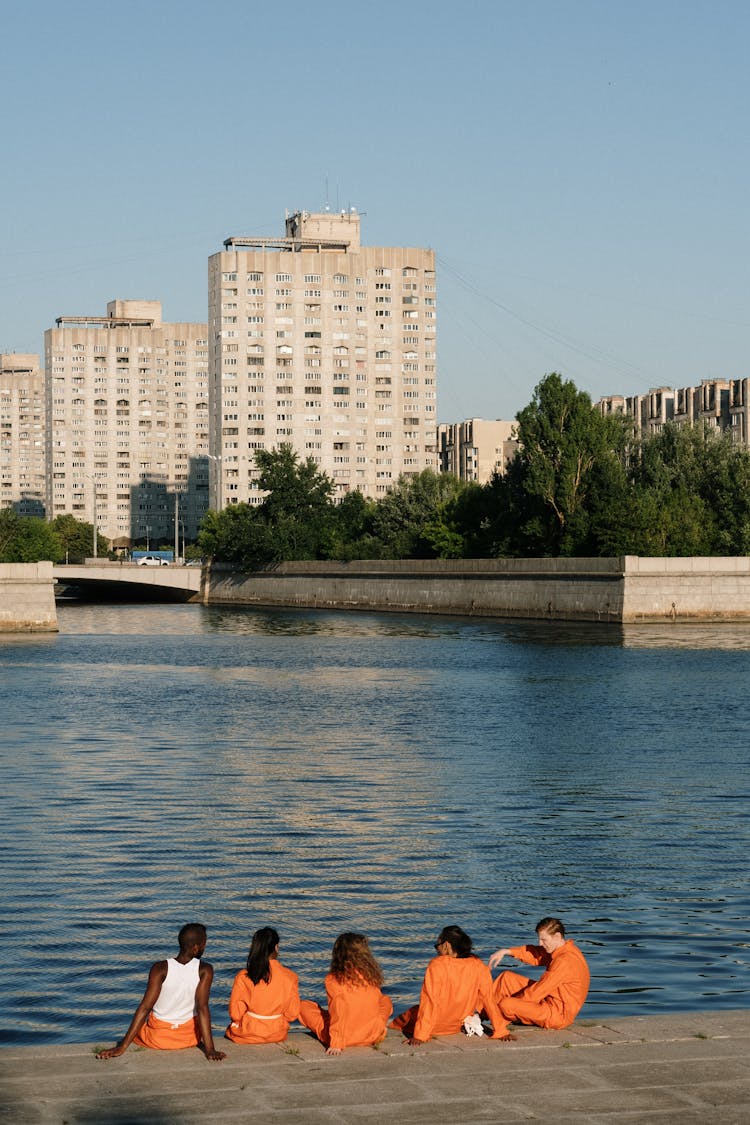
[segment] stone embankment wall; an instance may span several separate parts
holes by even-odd
[[[244,575],[215,566],[208,579],[206,600],[210,604],[226,603],[505,617],[621,621],[622,609],[622,560],[610,559],[576,560],[461,560],[318,562],[285,563]]]
[[[621,560],[624,565],[623,622],[674,620],[745,620],[750,618],[750,557],[717,557],[653,558],[628,556]]]
[[[226,604],[369,610],[518,618],[615,622],[750,618],[750,558],[643,558],[629,556],[604,559],[564,559],[308,562],[285,563],[250,573],[237,573],[222,567],[213,567],[204,587],[206,604]]]
[[[51,561],[25,564],[0,564],[0,633],[26,632],[56,632],[58,628],[54,595],[54,586]]]

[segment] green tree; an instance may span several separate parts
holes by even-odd
[[[258,479],[259,486],[268,493],[261,504],[256,507],[245,504],[230,505],[221,513],[209,512],[204,520],[198,538],[198,545],[202,554],[246,568],[253,568],[275,561],[329,557],[335,534],[334,506],[332,502],[333,482],[320,471],[311,457],[301,463],[290,445],[282,445],[278,450],[256,452],[256,463],[260,471]]]
[[[0,511],[0,563],[28,563],[48,560],[54,562],[60,562],[64,556],[64,550],[61,542],[49,523],[38,517],[20,516],[11,509]]]
[[[374,539],[371,529],[376,506],[375,502],[366,498],[358,489],[346,494],[340,503],[335,506],[332,513],[331,536],[324,557],[346,561],[354,559],[380,557],[380,544]]]
[[[588,394],[578,391],[573,383],[552,372],[536,386],[532,402],[517,415],[520,448],[505,485],[503,501],[509,523],[509,532],[505,537],[505,548],[511,552],[547,555],[574,555],[592,549],[591,509],[606,498],[595,494],[611,490],[615,479],[622,476],[619,455],[625,448],[626,432],[621,420],[605,418],[593,408]]]
[[[750,452],[733,444],[730,435],[720,435],[700,424],[692,427],[667,424],[659,433],[644,439],[631,458],[631,474],[636,494],[647,493],[653,500],[653,506],[657,511],[656,549],[648,553],[670,555],[732,555],[749,553],[750,547]]]
[[[84,521],[80,521],[70,514],[63,514],[55,518],[52,522],[52,528],[59,538],[62,544],[66,560],[70,562],[79,562],[93,555],[93,525]],[[108,552],[108,542],[105,537],[97,532],[97,552],[99,557],[106,557]]]
[[[377,503],[372,520],[372,534],[380,546],[380,557],[399,558],[459,557],[463,554],[464,542],[462,533],[455,521],[456,501],[466,486],[451,474],[438,474],[429,468],[414,477],[401,476],[392,490]]]

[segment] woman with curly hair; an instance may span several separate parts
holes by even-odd
[[[290,1021],[297,1018],[299,1010],[298,979],[296,974],[282,965],[278,959],[279,933],[271,927],[263,927],[253,934],[246,967],[235,976],[229,1003],[230,1024],[225,1033],[226,1037],[237,1043],[254,1044],[284,1041],[287,1035]]]
[[[403,1031],[412,1046],[419,1046],[434,1036],[460,1033],[464,1020],[485,1011],[494,1028],[492,1038],[502,1040],[514,1039],[500,1013],[494,994],[493,984],[489,969],[474,953],[471,938],[457,925],[443,927],[435,946],[437,954],[428,964],[423,981],[419,1004],[410,1008],[391,1022],[390,1027]]]
[[[299,1021],[312,1031],[325,1047],[327,1055],[340,1055],[346,1047],[377,1044],[385,1037],[387,1021],[393,1010],[391,1000],[382,993],[383,974],[364,935],[349,932],[340,934],[333,946],[330,970],[325,982],[328,1004],[327,1010],[311,1000],[300,1003]]]

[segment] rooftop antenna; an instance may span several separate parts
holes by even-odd
[[[325,179],[325,202],[324,209],[325,213],[330,213],[329,190],[329,183],[328,174],[326,174]]]

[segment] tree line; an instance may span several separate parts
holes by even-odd
[[[383,499],[373,502],[355,491],[334,505],[332,481],[309,458],[301,463],[290,447],[256,454],[260,487],[269,493],[259,506],[239,504],[206,516],[198,541],[202,553],[246,569],[281,560],[518,557],[550,557],[736,555],[750,553],[750,452],[709,428],[666,425],[660,432],[641,439],[625,416],[603,416],[572,382],[553,372],[539,383],[529,404],[517,415],[518,451],[505,473],[482,485],[426,470],[412,478],[402,477]]]
[[[246,570],[284,560],[326,559],[335,560],[433,558],[741,555],[750,553],[750,451],[710,428],[667,425],[658,433],[641,438],[626,416],[603,416],[572,382],[553,372],[537,384],[531,401],[517,416],[518,451],[506,471],[482,485],[426,470],[413,477],[401,477],[382,499],[372,501],[355,490],[335,504],[333,481],[309,458],[302,461],[290,446],[255,453],[259,487],[266,494],[260,505],[236,504],[205,516],[195,547],[190,551]],[[0,562],[75,559],[91,554],[93,527],[66,514],[49,523],[7,511],[0,513]],[[99,554],[106,555],[106,541],[99,536]]]

